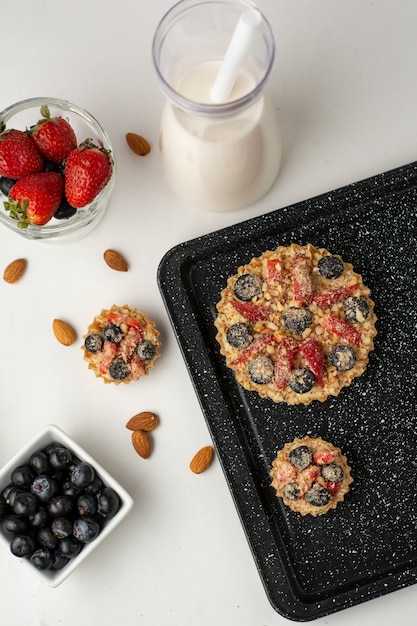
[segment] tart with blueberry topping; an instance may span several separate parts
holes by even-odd
[[[326,513],[343,501],[353,481],[347,459],[338,448],[320,438],[311,438],[307,436],[301,439],[297,438],[292,442],[286,444],[278,453],[272,464],[270,475],[272,479],[271,485],[275,490],[278,497],[282,498],[285,505],[304,516],[309,514],[315,516]]]
[[[370,289],[363,284],[362,277],[353,270],[353,266],[323,248],[317,249],[311,244],[304,246],[293,244],[288,247],[281,246],[252,259],[248,264],[239,267],[236,274],[230,277],[217,305],[216,338],[228,367],[234,370],[237,381],[246,389],[273,400],[290,404],[308,404],[314,400],[325,401],[329,395],[337,396],[342,388],[347,386],[365,371],[376,334],[374,304],[370,297]]]
[[[159,334],[154,323],[143,313],[137,309],[126,306],[120,307],[113,305],[109,310],[103,309],[88,327],[83,346],[84,358],[88,363],[88,367],[94,371],[96,376],[102,378],[105,383],[129,383],[148,374],[150,369],[155,366],[155,361],[159,354],[158,350],[160,346]]]

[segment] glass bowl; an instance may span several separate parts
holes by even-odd
[[[51,117],[60,116],[67,120],[73,128],[77,138],[77,145],[89,138],[95,143],[110,151],[114,163],[112,176],[108,183],[95,199],[87,206],[78,210],[73,216],[67,219],[57,219],[53,218],[46,224],[42,226],[31,225],[23,229],[19,228],[17,221],[10,217],[8,213],[4,208],[3,203],[7,198],[0,191],[0,223],[15,232],[29,240],[37,240],[55,242],[71,242],[85,236],[98,225],[105,214],[115,181],[116,167],[112,146],[108,135],[98,122],[91,114],[69,101],[48,97],[37,97],[17,102],[0,112],[0,119],[8,129],[14,128],[24,131],[32,126],[42,117],[40,109],[44,104],[49,107]]]
[[[11,475],[14,469],[28,463],[32,453],[48,446],[49,444],[59,442],[69,450],[74,457],[91,465],[106,487],[113,489],[119,497],[119,508],[115,515],[104,522],[100,532],[95,539],[85,544],[80,553],[71,559],[60,569],[55,570],[49,569],[37,569],[27,557],[23,558],[17,557],[10,552],[10,542],[13,535],[5,531],[0,521],[0,542],[13,560],[20,561],[50,587],[58,587],[75,569],[119,524],[127,515],[133,507],[133,501],[131,497],[119,483],[94,459],[79,445],[55,425],[50,424],[21,449],[0,471],[0,494],[11,482]]]

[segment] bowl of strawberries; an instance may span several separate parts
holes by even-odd
[[[71,102],[55,98],[39,98],[20,101],[0,112],[0,223],[28,239],[45,241],[68,242],[76,240],[86,235],[99,224],[106,211],[115,181],[115,161],[109,137],[97,120],[89,113]]]

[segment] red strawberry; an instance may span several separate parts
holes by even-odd
[[[81,208],[92,202],[99,193],[106,185],[111,177],[113,169],[113,161],[109,152],[103,148],[98,148],[88,139],[77,148],[70,153],[66,161],[65,170],[65,191],[66,197],[70,205],[76,208]]]
[[[295,340],[291,338],[283,338],[281,341],[276,351],[275,372],[274,383],[278,389],[283,389],[287,384],[291,373],[291,369],[299,346]]]
[[[43,171],[44,163],[40,155],[32,138],[22,131],[15,129],[4,130],[0,127],[0,141],[0,175],[7,178],[15,179],[19,179],[31,174],[37,173]]]
[[[305,256],[300,254],[295,257],[291,275],[292,279],[294,296],[293,295],[295,301],[308,304],[312,302],[313,298],[313,289],[311,279],[311,266],[308,260]]]
[[[333,306],[333,304],[340,302],[348,297],[359,287],[359,283],[355,283],[355,284],[347,286],[342,287],[336,290],[316,295],[312,298],[314,303],[321,308],[329,308]]]
[[[75,133],[68,121],[61,117],[51,117],[48,105],[43,105],[40,110],[43,117],[37,124],[30,129],[30,133],[40,153],[48,160],[58,165],[65,160],[70,152],[77,147],[77,141]]]
[[[271,334],[264,333],[258,336],[239,356],[234,362],[234,365],[237,365],[246,361],[251,355],[261,351],[269,345],[276,343],[275,337]]]
[[[268,319],[271,312],[269,308],[249,302],[232,301],[231,303],[234,309],[246,319],[252,322],[256,322]]]
[[[321,326],[325,328],[328,332],[333,333],[339,337],[347,341],[353,345],[359,347],[361,340],[361,334],[357,329],[341,319],[330,315],[325,315],[320,321]]]
[[[317,383],[321,386],[323,386],[323,375],[325,371],[324,354],[321,346],[317,340],[313,338],[308,338],[300,344],[300,349],[316,379]]]
[[[62,176],[55,172],[43,172],[30,175],[16,182],[9,192],[9,201],[4,203],[5,209],[10,211],[10,216],[19,221],[19,228],[26,228],[28,224],[43,225],[47,223],[52,217],[60,205],[63,196],[64,186],[64,182]]]

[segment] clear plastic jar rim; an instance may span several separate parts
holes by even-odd
[[[273,33],[270,25],[266,18],[255,4],[249,0],[205,0],[180,0],[164,14],[159,23],[155,32],[152,43],[152,59],[162,91],[178,108],[195,115],[220,116],[227,116],[236,114],[254,103],[263,93],[270,77],[275,58],[275,43]],[[270,56],[269,63],[261,79],[254,89],[238,99],[224,103],[201,103],[190,99],[177,92],[175,88],[166,80],[159,66],[159,51],[168,30],[173,21],[183,13],[193,8],[211,3],[230,5],[240,5],[242,10],[249,9],[257,11],[260,15],[263,26],[267,32]]]

